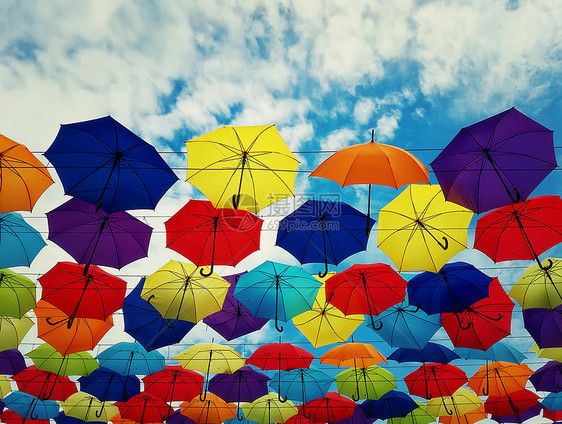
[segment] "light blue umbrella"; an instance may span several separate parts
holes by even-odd
[[[30,266],[33,260],[39,252],[46,244],[39,232],[28,224],[19,213],[10,212],[8,213],[0,214],[0,268],[8,268],[18,266]]]
[[[19,391],[14,391],[3,399],[5,406],[25,419],[30,419],[34,420],[39,419],[48,420],[51,418],[57,417],[59,413],[59,406],[57,402],[52,400],[41,400],[38,398],[29,394]]]
[[[236,286],[233,296],[248,309],[255,318],[275,319],[275,326],[279,332],[283,331],[283,327],[279,327],[278,321],[287,321],[299,314],[311,309],[318,291],[321,286],[321,282],[299,267],[267,261],[240,277]]]
[[[455,348],[453,351],[466,360],[484,360],[493,362],[496,361],[501,361],[519,364],[526,358],[525,355],[513,347],[503,342],[497,342],[488,349],[484,351],[476,349],[466,348]]]
[[[558,411],[562,410],[562,392],[559,392],[555,393],[549,393],[544,399],[541,403],[543,407],[544,407],[550,411]]]
[[[334,379],[320,370],[300,368],[287,371],[279,371],[269,382],[269,387],[277,392],[284,398],[293,401],[308,402],[315,399],[323,397],[326,395],[334,381]]]
[[[119,342],[101,352],[96,358],[98,360],[100,367],[104,367],[114,371],[124,376],[135,375],[149,375],[161,370],[165,370],[165,357],[156,350],[149,352],[139,343],[135,342]]]

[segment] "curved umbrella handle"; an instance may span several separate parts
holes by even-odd
[[[153,306],[150,302],[155,296],[153,293],[146,301],[150,306]]]
[[[199,393],[199,398],[201,402],[204,402],[206,399],[207,395],[207,391],[205,389],[205,391],[200,394]]]
[[[320,271],[318,274],[318,275],[320,278],[324,278],[328,273],[328,264],[326,259],[325,264],[325,268],[324,272]]]
[[[436,238],[436,241],[438,244],[443,250],[447,250],[449,246],[449,243],[447,238],[443,236],[442,238],[444,241],[444,243],[442,243],[438,240]]]
[[[373,329],[373,330],[377,331],[382,329],[383,327],[383,323],[382,321],[378,321],[379,325],[377,326],[375,326],[375,321],[372,320],[371,325]]]
[[[548,258],[548,265],[544,266],[542,264],[539,260],[538,263],[539,268],[545,271],[547,271],[551,269],[553,265],[553,262],[551,258]]]
[[[466,326],[462,324],[462,323],[457,312],[454,312],[456,318],[460,329],[465,330],[469,329],[471,326],[471,321],[469,320],[467,320],[467,322]]]
[[[200,275],[204,277],[208,277],[213,273],[214,263],[214,262],[210,264],[209,272],[207,273],[205,272],[203,267],[200,268]]]
[[[240,409],[242,408],[238,407],[237,410],[236,415],[236,419],[239,421],[244,421],[244,416],[240,414]]]
[[[286,403],[288,399],[287,398],[283,398],[279,392],[278,394],[278,398],[279,402],[284,403]]]
[[[166,327],[171,329],[176,327],[178,324],[178,320],[177,318],[173,320],[171,319],[166,319],[165,322]],[[172,324],[170,324],[171,321],[175,322]]]
[[[49,324],[51,326],[55,326],[60,324],[67,320],[69,318],[64,318],[58,321],[54,322],[51,321],[51,318],[53,317],[47,317],[46,320],[47,324]]]
[[[453,411],[448,409],[448,408],[445,402],[443,396],[442,399],[442,403],[446,412],[449,416],[452,416],[453,415]]]
[[[557,388],[562,390],[562,385],[561,387],[560,383],[557,382],[556,384]]]
[[[284,327],[278,325],[278,320],[276,315],[275,320],[275,327],[278,332],[282,332],[284,331]]]
[[[98,419],[99,418],[101,417],[105,407],[105,401],[104,403],[103,401],[102,406],[98,411],[95,411],[95,415]]]
[[[308,414],[305,410],[304,405],[301,411],[301,414],[306,418],[310,419],[312,416],[312,415],[309,411]]]

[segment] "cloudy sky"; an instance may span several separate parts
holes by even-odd
[[[63,124],[110,115],[156,147],[180,178],[155,210],[134,213],[156,228],[150,256],[119,271],[133,287],[141,276],[149,274],[171,259],[184,259],[164,247],[163,221],[192,197],[201,198],[201,193],[184,181],[186,169],[185,141],[222,126],[275,124],[289,147],[295,152],[332,151],[350,144],[369,141],[371,129],[375,130],[376,140],[411,150],[427,165],[461,128],[514,106],[554,132],[555,144],[559,144],[560,118],[562,107],[562,3],[558,0],[487,0],[453,1],[407,0],[213,1],[198,2],[156,1],[5,1],[0,2],[0,21],[3,32],[0,42],[0,133],[27,146],[41,158]],[[361,210],[366,206],[366,193],[361,187],[341,189],[334,183],[309,180],[306,171],[298,174],[296,191],[306,197],[335,193]],[[66,200],[59,182],[44,194],[33,213],[24,214],[35,227],[46,231],[45,213]],[[274,231],[264,235],[262,250],[241,264],[238,270],[248,269],[267,259],[296,263],[293,257],[273,247]],[[28,272],[40,274],[68,256],[55,245],[49,243]],[[539,187],[535,194],[560,194],[560,173],[555,170]],[[329,153],[297,153],[302,171],[313,170]],[[363,262],[389,261],[372,240],[368,252],[352,259]],[[384,205],[398,193],[393,189],[377,188],[374,193],[375,209]],[[468,251],[459,258],[492,268],[493,263],[478,253]],[[199,326],[189,342],[217,336],[211,331]],[[271,328],[243,342],[251,343],[276,336]],[[519,335],[513,342],[528,348],[530,341]]]

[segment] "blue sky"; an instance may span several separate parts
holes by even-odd
[[[182,180],[174,186],[154,211],[135,212],[156,228],[149,257],[117,271],[133,286],[141,276],[154,271],[170,259],[184,259],[163,246],[163,221],[199,192],[184,181],[186,161],[184,141],[225,125],[250,125],[275,124],[292,151],[335,150],[350,144],[369,141],[371,129],[375,129],[376,140],[412,150],[427,165],[461,128],[513,106],[553,131],[558,146],[562,105],[562,3],[558,0],[501,1],[497,0],[455,1],[406,0],[354,1],[207,1],[203,2],[145,1],[18,2],[9,0],[0,3],[0,24],[4,31],[0,45],[0,133],[28,146],[33,152],[45,152],[62,124],[110,115],[161,150],[163,155]],[[339,188],[335,183],[309,179],[306,173],[298,174],[296,192],[312,197],[321,193],[340,193],[343,199],[363,211],[366,206],[366,190],[362,187]],[[59,183],[46,192],[33,212],[24,214],[34,226],[46,232],[44,213],[66,201]],[[266,259],[295,263],[294,259],[273,246],[271,234],[263,234],[262,251],[241,263],[237,270],[249,269]],[[51,243],[27,271],[39,276],[68,255]],[[356,262],[389,262],[372,239],[367,254],[356,255],[337,269]],[[557,169],[539,187],[535,194],[560,194],[560,173]],[[372,191],[375,210],[387,204],[399,191],[379,186]],[[311,170],[329,155],[325,154],[298,154],[301,170]],[[481,266],[495,266],[482,255],[469,250],[458,257]],[[271,328],[243,341],[251,344],[278,337]],[[209,339],[211,332],[199,325],[188,342]],[[519,272],[496,270],[510,280]],[[512,341],[520,346],[531,343],[522,336]],[[105,341],[121,337],[116,328]],[[295,332],[282,337],[300,337]]]

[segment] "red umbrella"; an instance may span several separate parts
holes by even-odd
[[[305,403],[299,406],[299,411],[306,409],[307,413],[306,417],[310,416],[309,420],[315,423],[333,423],[345,419],[350,418],[353,414],[357,404],[350,399],[335,392],[328,392],[325,396]]]
[[[68,323],[69,328],[74,318],[90,318],[105,320],[115,311],[122,308],[126,291],[126,282],[104,271],[95,265],[91,265],[86,275],[84,273],[85,266],[69,262],[59,262],[50,270],[38,279],[43,288],[42,295],[43,299],[58,308],[71,318]]]
[[[148,423],[161,423],[168,417],[170,408],[168,404],[158,397],[148,393],[143,392],[134,396],[125,402],[116,402],[115,405],[118,406],[120,412],[121,418],[132,420],[141,424]]]
[[[535,393],[528,390],[518,390],[503,396],[489,396],[484,404],[486,412],[496,416],[511,415],[517,415],[538,404],[539,396]]]
[[[25,418],[22,417],[18,414],[10,410],[6,410],[0,414],[0,419],[2,423],[9,424],[50,424],[50,420],[39,419]]]
[[[192,370],[185,369],[181,366],[171,366],[167,365],[164,370],[158,371],[150,375],[143,378],[145,393],[149,393],[159,397],[166,402],[175,401],[189,401],[203,392],[204,376]]]
[[[34,364],[14,375],[12,378],[17,384],[19,390],[32,395],[42,400],[57,400],[64,401],[71,395],[77,392],[76,384],[67,377],[59,375],[55,373],[43,370],[38,370]]]
[[[464,371],[458,367],[450,364],[433,363],[424,364],[413,372],[403,378],[409,390],[410,394],[429,399],[436,397],[450,396],[459,388],[469,381]]]
[[[489,286],[489,296],[473,304],[464,311],[460,313],[442,313],[441,316],[443,326],[449,336],[455,347],[462,347],[486,350],[498,341],[509,335],[510,333],[512,313],[514,304],[501,285],[498,279],[494,278]]]
[[[557,196],[540,196],[527,199],[526,201],[498,208],[484,215],[478,219],[475,232],[475,240],[474,247],[487,255],[495,262],[510,260],[527,259],[535,260],[542,267],[538,255],[562,241],[562,228],[560,224],[562,220],[562,199]],[[546,268],[552,267],[552,260]]]
[[[198,266],[209,265],[212,273],[214,265],[225,265],[234,266],[248,255],[259,249],[260,243],[260,233],[263,221],[248,211],[235,209],[215,209],[210,201],[191,200],[165,223],[166,231],[166,243],[167,247],[178,252]]]

